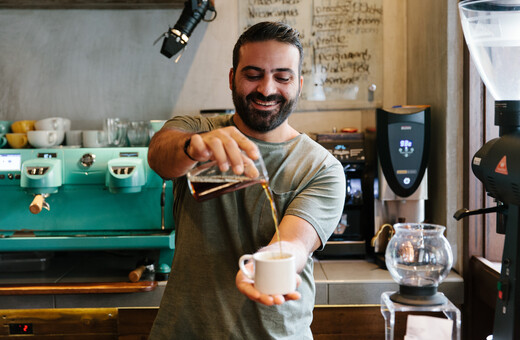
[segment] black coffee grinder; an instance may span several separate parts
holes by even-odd
[[[472,170],[477,178],[482,181],[488,194],[498,202],[496,207],[471,211],[464,209],[457,211],[454,216],[457,220],[469,215],[497,212],[497,232],[505,235],[505,239],[495,312],[493,340],[507,340],[520,339],[520,248],[520,92],[520,65],[518,61],[520,57],[520,0],[480,0],[478,1],[461,1],[459,7],[463,31],[470,53],[487,88],[495,99],[495,123],[499,128],[499,137],[489,141],[475,154],[472,160]]]

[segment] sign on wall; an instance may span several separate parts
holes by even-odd
[[[383,58],[383,13],[382,0],[239,0],[239,30],[242,31],[253,24],[263,21],[279,21],[289,24],[300,32],[305,54],[302,72],[304,77],[304,84],[299,109],[304,110],[355,108],[366,108],[377,107],[382,102]]]

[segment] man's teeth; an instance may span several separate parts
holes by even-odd
[[[264,106],[269,106],[276,105],[277,103],[276,101],[264,102],[259,101],[255,101],[256,104]]]

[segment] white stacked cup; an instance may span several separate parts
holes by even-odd
[[[82,141],[83,147],[88,148],[97,148],[106,147],[107,145],[107,141],[106,132],[103,130],[83,130],[82,133]]]
[[[49,148],[61,145],[63,143],[66,129],[70,129],[70,120],[65,118],[57,117],[48,118],[36,121],[34,125],[36,130],[32,131],[28,131],[27,136],[29,142],[33,147],[38,148]]]
[[[65,132],[65,142],[67,146],[72,146],[81,147],[82,145],[82,139],[83,139],[81,130],[70,130]]]

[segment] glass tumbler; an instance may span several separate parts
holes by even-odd
[[[106,134],[108,146],[111,147],[122,147],[126,145],[127,131],[127,126],[128,124],[126,120],[121,118],[106,118],[104,122],[104,130]]]
[[[130,146],[146,146],[149,141],[150,123],[147,121],[129,121],[127,131],[127,136]]]

